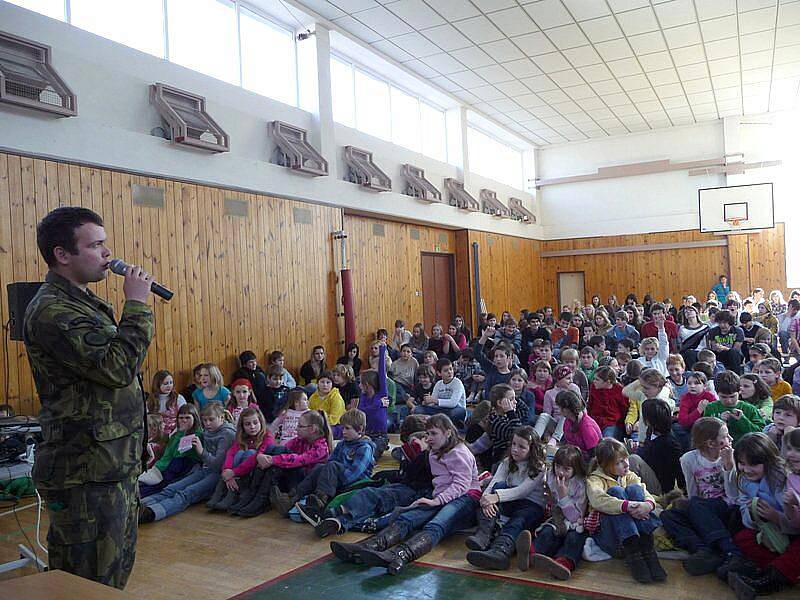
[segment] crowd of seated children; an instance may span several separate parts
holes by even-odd
[[[786,333],[799,328],[791,300],[784,307],[744,301],[732,292],[723,307],[711,299],[703,306],[687,295],[679,307],[647,297],[642,307],[631,293],[621,308],[613,298],[584,307],[577,302],[553,316],[552,308],[500,317],[485,315],[475,340],[458,317],[445,328],[435,323],[428,336],[420,323],[409,332],[400,318],[391,334],[379,329],[362,364],[356,344],[350,344],[333,372],[327,370],[324,347],[316,346],[299,371],[303,388],[292,389],[281,351],[270,353],[266,372],[258,367],[255,352],[243,351],[228,391],[217,366],[207,362],[194,368],[190,405],[174,391],[174,380],[166,370],[156,374],[148,401],[151,468],[142,476],[142,523],[165,518],[211,496],[208,506],[242,516],[255,516],[274,506],[284,514],[294,506],[321,538],[358,528],[379,533],[360,544],[331,544],[338,557],[397,572],[456,530],[478,520],[478,532],[469,539],[467,561],[480,568],[507,569],[516,551],[519,567],[540,569],[558,578],[568,578],[581,559],[582,546],[625,558],[634,580],[643,584],[666,579],[653,547],[653,532],[662,523],[676,545],[692,553],[683,563],[689,574],[719,573],[742,598],[779,589],[797,582],[798,498],[789,484],[800,478],[800,451],[791,449],[800,417],[800,402],[785,379],[800,370],[776,349],[784,320]],[[394,426],[405,432],[404,446],[392,455],[400,460],[400,469],[386,486],[359,489],[340,504],[329,501],[370,476]],[[494,473],[481,487],[477,480],[478,464]],[[738,511],[744,529],[728,521]],[[470,444],[460,441],[466,429]],[[655,504],[660,495],[666,510]]]

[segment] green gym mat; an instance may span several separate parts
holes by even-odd
[[[302,598],[317,600],[345,600],[376,599],[411,600],[433,598],[437,600],[463,600],[471,598],[490,598],[494,600],[559,600],[608,599],[620,597],[538,582],[514,579],[504,576],[438,566],[425,563],[415,563],[406,567],[400,575],[392,576],[377,568],[367,568],[338,561],[332,555],[328,555],[233,597],[237,600],[295,600]]]

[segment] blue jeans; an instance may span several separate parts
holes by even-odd
[[[618,548],[625,539],[643,534],[651,534],[661,523],[658,517],[652,514],[645,520],[639,520],[626,513],[616,515],[600,514],[600,528],[593,537],[602,550],[613,556],[619,556]],[[607,494],[620,499],[640,502],[644,502],[644,490],[641,485],[633,484],[624,489],[619,486],[613,486],[607,490]]]
[[[689,499],[686,509],[670,509],[662,512],[661,517],[665,530],[673,537],[677,545],[693,553],[701,549],[717,547],[724,553],[740,554],[732,539],[731,534],[726,524],[731,513],[736,507],[730,507],[723,498],[706,499],[695,496]]]
[[[689,451],[691,446],[690,430],[685,429],[678,423],[676,422],[672,424],[672,432],[678,442],[679,442],[684,453]]]
[[[343,528],[348,530],[357,524],[371,517],[380,517],[392,511],[399,506],[407,506],[417,499],[427,495],[431,490],[416,490],[402,483],[386,484],[379,487],[370,487],[359,490],[342,504],[341,508],[347,511],[338,517]]]
[[[451,408],[444,408],[436,406],[425,406],[419,405],[414,410],[414,414],[423,414],[428,415],[443,414],[447,415],[456,426],[463,426],[466,419],[466,409],[459,406]]]
[[[142,504],[153,510],[156,520],[160,520],[183,511],[190,506],[206,499],[211,496],[220,478],[220,473],[210,469],[202,468],[197,468],[187,476],[169,485],[156,494],[143,499]]]
[[[558,536],[554,527],[546,524],[539,532],[536,536],[534,546],[536,553],[543,554],[547,556],[556,558],[561,557],[565,557],[572,561],[573,566],[577,566],[582,557],[582,553],[585,542],[588,536],[587,532],[580,533],[570,529],[565,536]]]
[[[623,433],[622,428],[618,425],[611,425],[606,427],[602,431],[602,436],[616,439],[622,441],[623,437]]]
[[[408,538],[414,531],[420,529],[431,535],[434,547],[444,538],[461,529],[474,525],[476,513],[479,503],[470,496],[465,494],[440,507],[422,507],[413,509],[400,515],[396,522],[400,527],[404,538]]]
[[[500,514],[509,518],[509,519],[502,527],[499,534],[511,537],[514,541],[522,531],[527,529],[534,530],[540,523],[544,516],[544,509],[539,505],[529,500],[522,499],[499,504]]]

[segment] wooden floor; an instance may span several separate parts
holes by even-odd
[[[180,515],[141,527],[135,567],[126,591],[134,597],[150,600],[207,599],[226,599],[329,553],[328,540],[318,540],[310,526],[297,524],[271,513],[248,520],[207,511],[201,504]],[[647,586],[633,584],[621,560],[612,560],[599,563],[582,563],[568,584],[573,588],[637,598],[657,600],[696,600],[700,598],[734,598],[729,589],[712,576],[692,577],[686,575],[678,561],[662,561],[669,574],[667,583]],[[464,537],[456,536],[437,547],[423,561],[444,566],[471,569],[465,559]],[[17,544],[26,542],[13,514],[3,514],[0,518],[0,562],[18,558],[16,551]],[[32,541],[35,535],[36,511],[27,499],[17,511],[20,525]],[[522,572],[513,569],[501,575],[520,579],[539,580],[552,584],[560,583],[534,571]],[[34,573],[32,566],[0,575],[0,588],[3,580]],[[772,596],[784,600],[797,597],[796,592]],[[358,540],[363,534],[346,534],[342,539]],[[45,538],[47,519],[44,513],[41,540]]]

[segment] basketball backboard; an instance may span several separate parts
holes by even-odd
[[[700,232],[727,234],[775,227],[774,217],[773,188],[772,183],[755,184],[698,189]]]

